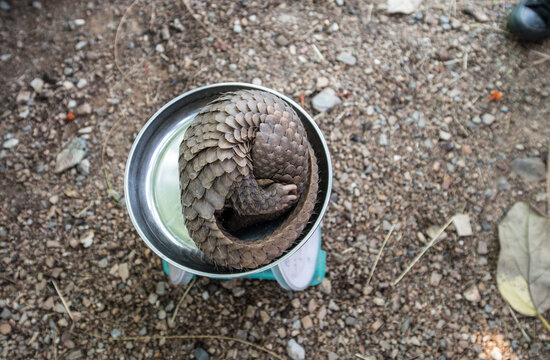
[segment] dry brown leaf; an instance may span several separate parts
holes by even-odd
[[[497,285],[502,296],[516,311],[529,316],[539,316],[550,309],[550,221],[546,218],[541,216],[532,209],[528,203],[518,202],[510,210],[499,226],[499,238],[501,247],[497,270]]]

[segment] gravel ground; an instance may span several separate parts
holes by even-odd
[[[94,1],[71,2],[55,1],[0,1],[0,193],[0,358],[92,359],[227,359],[270,358],[265,352],[236,342],[211,339],[147,339],[116,341],[90,336],[219,335],[240,338],[265,347],[284,358],[331,359],[550,359],[550,336],[538,320],[517,315],[530,341],[525,339],[496,288],[497,227],[504,214],[517,200],[526,200],[543,213],[547,210],[544,178],[550,136],[549,77],[548,44],[520,44],[502,30],[513,1],[476,1],[475,16],[465,12],[474,1],[426,1],[411,15],[390,15],[374,3],[347,0],[290,2],[228,1],[188,1],[197,21],[181,1]],[[197,86],[224,81],[259,82],[302,101],[326,136],[333,159],[334,181],[332,200],[324,222],[323,245],[328,254],[327,276],[321,285],[299,292],[285,292],[275,282],[241,279],[226,281],[198,278],[171,321],[185,287],[169,285],[159,260],[134,231],[123,203],[123,175],[127,154],[137,133],[150,116],[168,100]],[[391,284],[421,250],[436,228],[446,223],[455,213],[468,214],[473,235],[459,237],[453,224],[396,286]],[[396,225],[370,281],[368,277],[385,236]],[[72,312],[72,323],[53,284],[57,285]],[[72,146],[71,158],[55,160],[69,142]],[[534,158],[528,170],[513,160]],[[489,101],[494,90],[503,94],[501,100]],[[313,105],[331,109],[320,115]],[[113,187],[106,184],[104,168]],[[322,91],[326,98],[313,100]]]

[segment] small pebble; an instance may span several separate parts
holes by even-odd
[[[478,302],[481,300],[481,296],[477,286],[475,285],[473,285],[464,292],[463,295],[465,299],[471,302]]]
[[[481,22],[486,22],[490,20],[489,18],[480,8],[472,6],[473,5],[469,5],[462,11],[465,13],[473,17],[476,21]]]
[[[440,130],[439,133],[439,137],[441,140],[448,141],[452,138],[452,135],[446,131]]]
[[[340,99],[332,88],[324,88],[321,92],[314,96],[312,100],[312,104],[313,108],[319,112],[327,111],[331,109],[342,102]]]
[[[235,297],[240,297],[244,295],[245,293],[245,289],[241,287],[237,287],[232,290],[234,298]]]
[[[148,302],[153,305],[157,302],[158,298],[158,296],[154,293],[150,293],[148,297]]]
[[[98,261],[98,265],[100,268],[104,268],[108,266],[108,259],[106,258],[102,258],[102,259]]]
[[[471,225],[469,216],[466,214],[458,214],[453,217],[453,224],[456,230],[459,237],[462,237],[471,236],[473,233]]]
[[[19,144],[19,140],[15,138],[11,138],[3,143],[3,148],[8,149],[9,149],[13,148]]]
[[[119,338],[121,335],[121,331],[119,329],[115,328],[111,331],[111,337],[115,338]]]
[[[88,42],[86,41],[79,41],[75,46],[75,50],[81,50],[88,45]]]
[[[433,272],[430,277],[430,281],[429,279],[430,285],[434,286],[438,286],[442,278],[442,275],[436,272]]]
[[[495,117],[492,115],[487,113],[483,115],[482,115],[481,119],[484,124],[486,125],[490,125],[495,121]]]
[[[303,347],[297,343],[294,339],[290,339],[287,346],[287,350],[288,354],[292,360],[304,360],[305,358],[305,351]]]
[[[379,145],[384,146],[390,145],[386,134],[385,133],[381,133],[379,137]]]
[[[182,24],[179,19],[176,18],[171,25],[172,27],[180,32],[184,32],[185,30],[184,26]]]
[[[2,323],[0,326],[0,334],[5,335],[7,335],[11,333],[12,329],[9,323]]]
[[[331,285],[331,281],[327,278],[325,277],[321,282],[319,285],[319,287],[320,291],[327,295],[331,293],[331,289],[332,289]]]
[[[322,90],[323,89],[329,85],[329,79],[325,77],[318,77],[316,81],[316,87],[318,90]]]
[[[346,64],[352,66],[356,64],[356,57],[346,52],[342,52],[337,56],[337,60]]]
[[[194,355],[197,360],[208,360],[210,359],[210,355],[209,354],[205,349],[201,348],[196,348],[194,351]]]
[[[17,96],[16,98],[16,102],[19,104],[23,104],[27,103],[30,99],[31,95],[31,92],[29,91],[20,91]]]
[[[525,182],[532,183],[536,183],[545,179],[546,175],[546,168],[543,161],[538,158],[523,158],[519,159],[515,159],[512,163],[512,167],[513,171],[521,177]]]
[[[289,43],[288,39],[283,35],[280,35],[276,37],[275,42],[280,46],[284,47],[288,45]]]
[[[301,319],[302,327],[307,330],[313,327],[313,323],[311,318],[310,316],[306,316]]]
[[[328,29],[328,32],[331,33],[337,32],[339,29],[339,25],[337,23],[333,23]]]
[[[497,347],[494,347],[491,352],[491,356],[493,360],[502,360],[503,357],[502,354],[501,350]]]
[[[88,159],[83,159],[77,166],[77,168],[80,173],[84,175],[88,175],[90,171],[90,163]]]
[[[170,32],[168,26],[163,26],[161,32],[161,39],[165,41],[169,40],[170,38]]]
[[[78,89],[81,89],[85,87],[88,83],[86,79],[80,79],[77,84],[78,85],[76,85]]]
[[[485,255],[488,254],[488,247],[487,242],[483,241],[484,240],[479,240],[478,243],[477,249],[477,253],[481,255]]]
[[[155,293],[160,296],[161,296],[165,295],[166,291],[166,282],[158,282],[156,286],[156,290]]]
[[[30,84],[30,85],[34,90],[36,93],[40,93],[41,92],[44,85],[44,81],[43,80],[39,78],[35,78]]]
[[[129,276],[129,270],[128,263],[123,263],[119,265],[118,272],[123,282],[126,282]]]

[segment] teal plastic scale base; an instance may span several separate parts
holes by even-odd
[[[276,280],[283,289],[298,291],[308,287],[317,285],[322,281],[325,276],[326,270],[326,252],[321,249],[321,233],[320,229],[294,254],[280,263],[264,271],[250,275],[242,276],[242,278],[246,278],[268,280]],[[163,260],[163,270],[170,278],[173,285],[188,284],[196,275],[192,273],[178,268],[170,264]],[[241,276],[235,276],[236,279]]]
[[[320,250],[319,252],[315,270],[313,278],[308,286],[316,286],[324,279],[326,271],[326,253],[324,250]],[[261,272],[242,277],[243,278],[257,279],[268,280],[277,280],[271,268]],[[170,276],[169,264],[163,259],[163,269],[166,274]],[[192,274],[192,277],[189,279],[193,279],[196,275]]]

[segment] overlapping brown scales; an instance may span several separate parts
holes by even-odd
[[[255,268],[268,263],[279,257],[300,235],[312,214],[318,190],[318,171],[316,159],[303,127],[295,111],[283,100],[269,93],[253,90],[244,90],[225,94],[205,106],[195,118],[186,132],[180,147],[179,167],[180,171],[181,201],[186,225],[193,240],[206,256],[221,266],[236,268]],[[239,214],[256,219],[269,218],[292,209],[281,225],[270,235],[254,241],[243,241],[232,235],[220,225],[215,216],[216,211],[222,210],[226,206],[232,206]],[[297,187],[292,195],[288,194],[288,184],[293,184]]]

